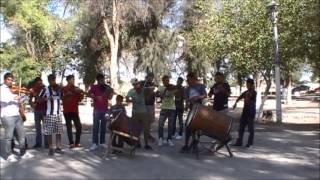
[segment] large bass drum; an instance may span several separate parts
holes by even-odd
[[[131,138],[133,140],[138,140],[141,133],[142,133],[143,127],[139,122],[135,121],[123,113],[120,113],[120,114],[116,116],[110,124],[109,127],[109,129],[113,131],[117,134],[127,138]]]
[[[221,141],[225,141],[229,138],[229,134],[231,129],[232,123],[232,118],[220,112],[213,110],[212,107],[206,106],[199,104],[195,104],[189,113],[187,119],[186,127],[193,131],[199,131],[199,130],[204,134],[213,138]]]

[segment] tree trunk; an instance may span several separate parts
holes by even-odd
[[[110,80],[111,85],[115,90],[116,91],[120,90],[119,89],[118,76],[118,60],[117,56],[118,52],[118,48],[119,47],[115,46],[111,49],[111,57],[110,68],[109,66],[110,70]]]
[[[254,77],[255,79],[256,90],[257,94],[256,101],[256,107],[260,107],[262,100],[261,91],[262,93],[261,88],[261,83],[262,85],[261,81],[261,77],[259,73],[255,73]]]
[[[261,115],[263,111],[263,109],[265,102],[267,99],[271,85],[271,79],[266,80],[265,78],[265,80],[267,85],[265,89],[264,93],[259,109],[257,116],[257,119],[260,119],[261,117]]]
[[[243,84],[242,80],[242,76],[239,74],[237,74],[237,82],[239,86],[239,96],[241,94],[242,90],[242,84]]]
[[[113,0],[112,7],[112,30],[111,32],[106,17],[103,18],[103,26],[104,28],[110,44],[111,54],[109,70],[110,70],[110,80],[111,85],[117,93],[119,91],[118,74],[118,56],[119,44],[120,28],[120,24],[118,14],[118,4],[116,0]]]
[[[208,83],[206,73],[207,75],[207,73],[204,67],[202,68],[203,76],[203,84],[207,85]]]
[[[60,85],[63,85],[63,80],[65,76],[65,74],[66,68],[64,68],[61,75],[61,80]]]
[[[292,91],[291,93],[292,89],[292,76],[291,74],[286,78],[285,89],[286,95],[286,99],[285,103],[288,104],[290,104],[292,100]]]

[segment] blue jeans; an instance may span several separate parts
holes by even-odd
[[[43,123],[45,115],[45,111],[34,111],[35,128],[36,130],[36,145],[42,146],[42,130],[41,123]],[[47,138],[44,135],[44,144],[47,148],[48,146]]]
[[[94,111],[93,116],[93,129],[92,140],[94,144],[98,144],[99,139],[98,134],[99,136],[99,128],[100,130],[100,144],[101,144],[105,143],[106,125],[106,121],[107,121],[105,117],[106,113],[107,112],[101,111]]]
[[[16,130],[18,137],[19,144],[20,148],[20,153],[22,156],[25,152],[25,134],[23,124],[23,122],[20,116],[7,116],[9,117],[5,117],[1,118],[2,123],[5,131],[4,142],[5,140],[5,147],[0,149],[4,149],[5,157],[6,159],[10,154],[11,156],[12,152],[11,145],[14,133],[14,130]]]
[[[167,140],[172,139],[173,124],[174,122],[175,114],[175,110],[167,109],[161,109],[160,113],[159,122],[158,132],[159,134],[159,138],[163,138],[163,133],[164,125],[167,119],[168,119],[168,135]]]

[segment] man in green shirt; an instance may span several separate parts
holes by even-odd
[[[127,102],[131,102],[133,103],[132,112],[132,119],[141,123],[142,124],[143,124],[144,133],[145,149],[150,150],[152,150],[152,147],[148,145],[148,137],[150,133],[150,124],[148,119],[146,119],[150,116],[148,116],[146,107],[145,102],[145,94],[142,87],[140,82],[135,78],[131,80],[131,84],[132,84],[134,88],[129,90],[128,95],[127,93],[126,100]]]
[[[161,97],[162,99],[162,103],[160,112],[158,132],[159,134],[159,138],[158,145],[161,146],[163,145],[163,131],[164,125],[167,119],[168,119],[168,132],[167,141],[170,146],[174,146],[174,144],[172,140],[172,136],[173,126],[175,115],[175,101],[174,96],[175,98],[175,93],[177,90],[175,86],[169,83],[170,79],[169,76],[166,75],[162,77],[163,86],[160,86],[157,92],[157,96]]]

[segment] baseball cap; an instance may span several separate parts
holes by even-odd
[[[134,85],[138,83],[139,83],[139,82],[137,78],[132,78],[130,81],[131,84]]]

